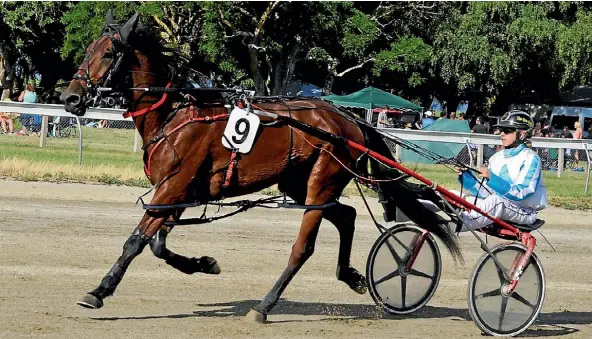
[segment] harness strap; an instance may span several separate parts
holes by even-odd
[[[148,159],[144,166],[144,170],[147,177],[150,177],[151,172],[150,169],[152,156],[155,151],[162,142],[169,136],[183,127],[191,123],[204,121],[209,122],[219,121],[228,119],[229,115],[228,113],[219,114],[214,116],[208,116],[200,117],[198,116],[199,112],[196,113],[196,108],[192,104],[189,109],[189,119],[178,125],[170,131],[165,131],[157,136],[159,139],[154,146],[150,150],[148,153]]]
[[[166,100],[169,94],[165,91],[163,94],[162,98],[156,103],[148,107],[138,111],[132,112],[126,112],[123,114],[124,118],[141,116],[147,113],[156,109],[162,105],[163,105]],[[171,87],[171,83],[170,82],[166,85],[165,89],[167,89]]]
[[[233,149],[230,160],[228,169],[227,169],[225,177],[225,180],[223,184],[223,188],[226,189],[230,186],[230,181],[234,172],[235,168],[237,164],[237,154],[238,154],[237,150]]]

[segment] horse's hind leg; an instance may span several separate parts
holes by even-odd
[[[163,227],[154,235],[150,241],[150,247],[154,255],[159,258],[164,260],[169,265],[186,274],[193,274],[199,272],[210,274],[219,274],[221,270],[215,259],[207,256],[203,256],[200,258],[191,258],[177,254],[169,250],[166,246],[166,237],[172,229]]]
[[[267,314],[275,305],[279,299],[282,293],[292,279],[309,257],[313,254],[315,243],[322,217],[322,211],[318,210],[307,210],[304,215],[297,239],[292,249],[287,268],[283,272],[273,287],[259,304],[252,309],[247,316],[253,320],[260,322],[265,322],[267,318]]]
[[[323,210],[306,210],[303,218],[298,236],[293,246],[287,267],[283,272],[275,284],[260,303],[253,308],[247,316],[253,320],[260,322],[265,322],[267,317],[267,313],[274,307],[284,290],[309,257],[313,254],[319,227],[323,217]],[[317,161],[312,170],[306,186],[306,205],[315,205],[324,204],[336,198],[342,191],[349,179],[344,176],[341,167],[333,161],[331,157],[327,154],[322,154]],[[299,188],[300,182],[295,182],[290,186]]]
[[[356,211],[354,207],[342,204],[338,204],[325,210],[323,216],[327,220],[331,222],[338,230],[340,237],[340,243],[337,270],[336,273],[338,280],[345,282],[351,289],[360,294],[365,294],[367,290],[366,279],[357,270],[350,266],[350,258],[355,227]]]

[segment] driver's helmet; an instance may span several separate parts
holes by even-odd
[[[504,114],[497,124],[494,125],[494,129],[511,129],[517,131],[524,131],[531,132],[535,125],[534,121],[531,116],[527,113],[523,111],[519,110],[513,110]]]

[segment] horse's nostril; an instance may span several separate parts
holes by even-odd
[[[69,105],[76,106],[80,103],[81,99],[80,95],[76,94],[72,94],[66,98],[66,102],[65,103]]]

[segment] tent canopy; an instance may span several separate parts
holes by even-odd
[[[368,87],[361,90],[344,96],[334,95],[321,96],[322,99],[333,102],[336,105],[348,107],[354,107],[370,109],[377,107],[384,107],[388,105],[391,108],[401,109],[405,108],[422,112],[422,107],[393,94],[387,92],[373,87]]]
[[[413,143],[421,147],[426,148],[446,158],[457,158],[462,151],[466,152],[466,144],[429,141],[413,141]],[[442,118],[437,120],[432,124],[423,130],[426,130],[452,132],[464,132],[468,133],[471,131],[467,121],[463,120],[455,120]],[[435,162],[426,158],[411,150],[403,149],[402,152],[402,161],[405,163],[413,163],[434,164]]]

